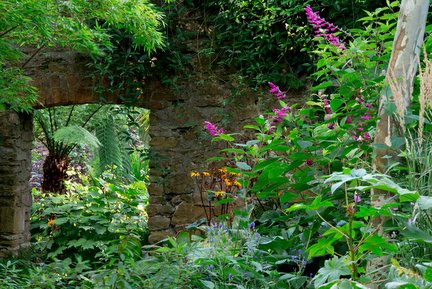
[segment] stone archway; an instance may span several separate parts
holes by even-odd
[[[150,129],[152,153],[150,172],[151,176],[151,183],[149,187],[150,201],[148,208],[150,236],[150,242],[156,242],[170,235],[174,235],[205,214],[200,199],[190,175],[191,170],[203,168],[208,157],[213,155],[215,149],[210,146],[210,137],[202,130],[202,125],[205,120],[220,122],[230,116],[230,122],[239,128],[245,120],[257,115],[256,97],[248,91],[246,96],[239,93],[241,88],[234,82],[221,82],[217,76],[196,72],[194,81],[185,81],[178,84],[175,90],[156,81],[148,82],[144,97],[137,105],[151,110],[151,125]],[[10,155],[2,153],[0,159],[0,256],[2,251],[16,251],[20,248],[29,244],[29,218],[31,203],[31,194],[29,186],[32,138],[32,116],[18,114],[11,112],[0,112],[0,151],[10,152]],[[99,96],[94,93],[92,80],[83,76],[88,75],[88,69],[85,65],[86,59],[77,53],[61,50],[52,50],[37,57],[28,65],[27,72],[33,78],[35,86],[39,89],[40,98],[36,108],[62,105],[96,103],[100,102]],[[104,97],[105,102],[117,104],[121,103],[117,95],[109,95]],[[240,97],[233,97],[234,93]]]

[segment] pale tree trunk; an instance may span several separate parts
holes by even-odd
[[[390,86],[390,90],[385,90],[380,99],[379,114],[380,119],[377,124],[377,130],[375,136],[374,143],[377,144],[391,146],[391,137],[400,135],[404,130],[404,114],[411,102],[413,82],[417,69],[420,50],[423,40],[424,33],[429,4],[429,0],[402,0],[395,38],[394,39],[391,58],[387,72],[386,78]],[[375,148],[376,157],[373,164],[375,169],[380,172],[384,173],[387,167],[393,163],[400,152],[393,152],[389,149],[382,149],[382,145]],[[397,108],[398,122],[394,116],[387,115],[384,107],[387,102],[393,102]],[[391,158],[386,157],[391,156]]]
[[[416,74],[419,61],[420,48],[423,42],[424,33],[429,4],[429,0],[402,0],[400,8],[400,12],[397,25],[397,29],[393,44],[392,53],[386,76],[389,88],[384,90],[380,100],[379,113],[380,120],[378,120],[374,142],[375,145],[374,150],[375,156],[373,160],[373,166],[375,170],[381,173],[385,173],[387,168],[398,160],[397,155],[401,152],[390,148],[392,145],[392,137],[403,136],[405,130],[404,119],[404,115],[411,102],[413,86],[413,81]],[[372,206],[381,207],[387,198],[386,192],[375,190],[372,195]],[[386,260],[382,258],[377,258],[368,263],[368,272],[383,272],[382,267]],[[397,109],[396,115],[387,115],[385,108],[385,103],[394,103]],[[380,226],[386,220],[378,218],[374,223],[375,226]],[[376,276],[375,281],[380,280],[382,276]]]

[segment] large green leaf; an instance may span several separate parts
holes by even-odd
[[[314,280],[315,288],[321,288],[319,287],[327,282],[335,281],[341,277],[341,276],[350,275],[350,271],[348,267],[350,263],[342,258],[335,256],[334,255],[333,259],[325,261],[324,267],[320,268]]]
[[[95,136],[86,129],[82,127],[73,125],[75,126],[69,126],[61,128],[56,131],[53,136],[55,141],[61,142],[67,145],[87,145],[92,148],[95,149],[99,148],[101,144],[96,136]]]

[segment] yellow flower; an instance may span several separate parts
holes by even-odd
[[[48,222],[48,226],[50,226],[51,227],[55,225],[55,219],[49,219]]]
[[[224,179],[224,181],[227,187],[228,186],[229,187],[230,185],[231,187],[233,183],[228,179]]]
[[[199,174],[201,173],[192,171],[191,173],[191,177],[197,177],[201,175]]]
[[[203,174],[202,172],[203,176],[208,177],[210,176],[210,173],[208,172],[203,172]]]
[[[234,185],[239,187],[243,186],[236,180],[235,179]]]
[[[226,196],[226,192],[224,191],[216,191],[215,193],[215,197],[218,198],[224,198],[222,197]]]

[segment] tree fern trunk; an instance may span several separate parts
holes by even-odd
[[[69,164],[69,156],[65,155],[52,154],[50,153],[45,160],[43,167],[43,174],[42,191],[46,192],[65,193],[66,191],[64,182],[67,178],[67,171]]]

